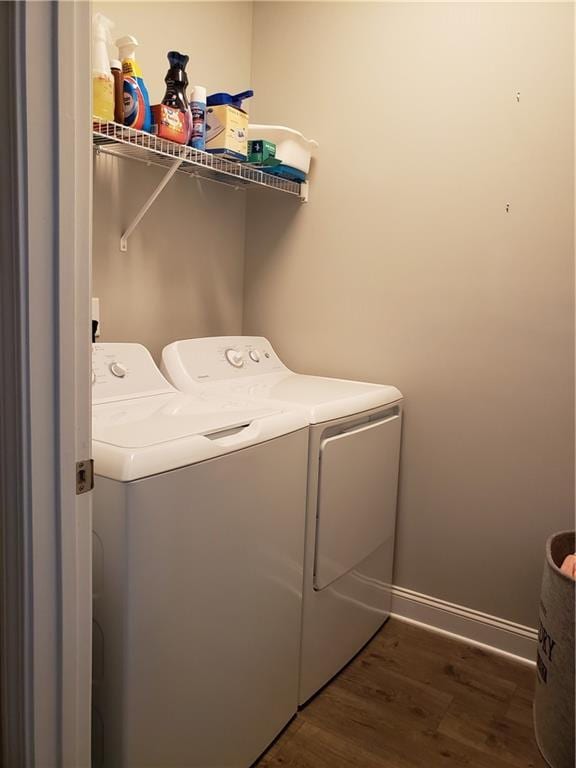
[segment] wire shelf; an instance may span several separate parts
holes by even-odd
[[[182,161],[176,172],[223,183],[236,188],[251,186],[264,187],[306,199],[305,189],[308,185],[277,177],[249,164],[227,160],[219,156],[160,138],[151,134],[112,122],[102,122],[94,121],[93,126],[93,144],[97,151],[171,169],[175,161]]]

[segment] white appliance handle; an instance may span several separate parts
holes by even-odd
[[[360,433],[396,419],[400,418],[399,410],[396,408],[389,415],[379,419],[358,424],[346,429],[346,428],[341,431],[331,434],[322,441],[322,444],[329,440],[342,436],[348,436],[356,433]]]
[[[254,442],[258,437],[260,433],[260,420],[256,420],[249,424],[249,425],[231,430],[224,430],[220,433],[214,433],[214,435],[205,435],[205,438],[210,440],[214,443],[223,447],[237,447]],[[217,436],[224,433],[222,438]]]

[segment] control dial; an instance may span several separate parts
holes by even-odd
[[[252,361],[257,363],[260,362],[260,355],[258,351],[254,349],[253,349],[249,351],[249,356]]]
[[[124,378],[127,374],[127,370],[125,366],[120,363],[116,362],[112,362],[109,367],[112,374],[116,377],[120,378]]]
[[[240,369],[243,365],[244,361],[242,352],[232,348],[230,348],[225,351],[225,356],[228,362],[233,366]]]

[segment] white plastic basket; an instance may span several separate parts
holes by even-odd
[[[276,156],[283,164],[297,169],[307,174],[309,170],[311,156],[314,149],[318,147],[318,142],[306,138],[298,131],[284,126],[249,124],[248,129],[248,140],[264,139],[276,144]]]

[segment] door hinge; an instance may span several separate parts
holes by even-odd
[[[76,462],[76,493],[77,495],[85,493],[93,489],[94,483],[94,476],[93,469],[94,463],[92,458],[88,460],[85,460]]]

